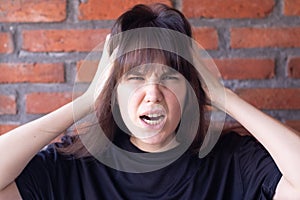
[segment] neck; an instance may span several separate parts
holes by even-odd
[[[174,148],[179,145],[178,141],[177,141],[175,136],[170,137],[172,138],[167,139],[163,142],[156,144],[150,144],[136,137],[132,136],[131,136],[130,140],[132,144],[133,144],[138,148],[143,151],[148,152],[161,152],[169,150]]]

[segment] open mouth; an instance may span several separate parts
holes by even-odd
[[[165,119],[165,115],[161,114],[149,114],[145,115],[141,115],[140,118],[142,121],[148,125],[154,126],[157,125],[161,124],[164,120]]]

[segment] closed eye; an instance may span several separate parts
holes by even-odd
[[[129,80],[144,80],[144,77],[138,76],[130,76],[126,79]]]
[[[176,76],[172,75],[164,75],[166,76],[162,76],[161,79],[164,80],[176,80],[180,79]]]

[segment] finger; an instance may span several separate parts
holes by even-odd
[[[194,66],[195,66],[200,74],[200,80],[202,84],[202,86],[206,94],[206,95],[210,101],[210,105],[211,105],[222,110],[223,109],[223,105],[225,101],[225,95],[224,91],[225,89],[221,83],[220,78],[220,74],[215,64],[211,59],[207,59],[207,58],[200,55],[199,51],[192,51],[193,55],[193,62]]]
[[[115,59],[116,59],[118,51],[118,47],[116,48],[115,48],[111,55],[108,57],[107,62],[106,64],[102,63],[102,65],[99,64],[99,73],[97,73],[94,79],[95,81],[95,85],[92,86],[92,90],[94,93],[94,97],[95,99],[99,96],[102,91],[112,72]]]

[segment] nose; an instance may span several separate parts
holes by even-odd
[[[163,93],[162,95],[161,87],[160,85],[156,83],[154,83],[147,85],[145,88],[145,96],[144,98],[145,102],[150,102],[154,103],[161,102],[163,98]]]

